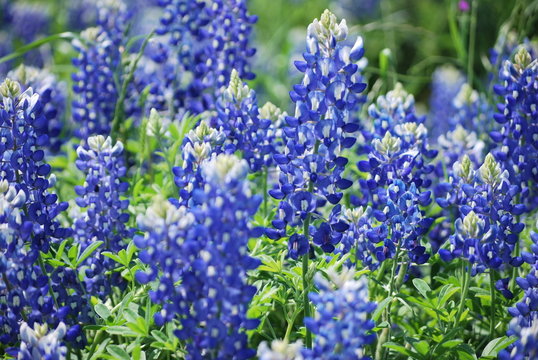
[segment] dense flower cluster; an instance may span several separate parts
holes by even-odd
[[[40,359],[55,360],[66,360],[67,349],[65,345],[63,345],[62,340],[66,333],[66,326],[61,322],[56,329],[49,332],[47,325],[40,325],[36,323],[33,329],[29,327],[27,323],[23,322],[21,326],[21,344],[17,358],[19,360],[36,360]]]
[[[360,105],[359,95],[365,88],[357,63],[363,56],[362,38],[358,37],[353,47],[344,45],[348,30],[345,19],[338,24],[335,16],[327,10],[309,26],[307,36],[307,50],[303,55],[305,61],[298,61],[294,64],[304,75],[302,83],[294,86],[289,96],[296,105],[295,117],[288,116],[283,130],[284,150],[273,156],[280,169],[279,184],[269,192],[274,198],[281,199],[279,215],[273,222],[274,229],[269,229],[267,233],[270,238],[277,238],[283,236],[287,225],[297,226],[301,224],[321,207],[325,203],[337,204],[343,196],[342,190],[349,188],[352,183],[341,176],[347,159],[341,156],[341,151],[354,145],[357,138],[351,135],[359,129],[358,119],[354,117]],[[315,231],[314,240],[327,251],[332,251],[341,236],[337,233],[343,229],[323,221]],[[297,255],[301,255],[309,248],[303,246]],[[290,244],[295,244],[297,239],[290,239]],[[309,239],[301,239],[303,243]]]
[[[466,80],[464,75],[454,67],[449,65],[445,65],[436,69],[432,74],[431,93],[429,104],[430,106],[430,113],[428,119],[429,128],[431,129],[430,136],[434,139],[449,130],[448,124],[449,124],[456,111],[453,105],[453,100],[459,92]]]
[[[504,264],[521,265],[522,259],[513,253],[516,244],[519,240],[518,235],[524,229],[524,224],[517,221],[515,217],[524,211],[524,206],[515,202],[517,187],[510,184],[507,178],[507,172],[503,171],[492,155],[488,154],[479,170],[475,171],[470,158],[466,156],[454,165],[454,176],[451,183],[443,183],[446,196],[437,198],[437,203],[442,207],[454,206],[458,217],[455,223],[456,233],[450,237],[450,249],[442,249],[438,252],[444,260],[448,261],[456,257],[465,257],[475,266],[475,272],[481,272],[488,268],[498,269]]]
[[[130,238],[133,231],[126,226],[130,216],[126,211],[130,200],[122,199],[128,188],[128,183],[121,180],[125,175],[126,169],[123,163],[123,145],[120,141],[113,145],[111,138],[98,135],[87,138],[87,144],[77,149],[78,159],[75,166],[86,175],[84,185],[74,187],[77,194],[76,204],[85,211],[74,215],[74,239],[80,246],[82,251],[96,241],[103,241],[103,245],[90,258],[86,260],[85,281],[88,293],[102,297],[110,293],[112,282],[116,285],[120,283],[121,278],[118,273],[114,273],[115,280],[105,276],[104,272],[114,265],[112,260],[99,254],[103,250],[115,253],[125,247],[125,240]]]
[[[437,151],[428,148],[427,131],[423,124],[424,118],[416,116],[414,108],[414,98],[406,93],[401,84],[397,84],[395,89],[377,99],[377,103],[370,106],[369,113],[373,120],[373,129],[364,131],[365,138],[371,141],[371,145],[365,146],[363,150],[367,152],[368,160],[359,161],[357,165],[360,171],[369,173],[369,178],[358,180],[363,194],[361,199],[354,199],[355,205],[372,206],[370,223],[363,221],[363,235],[356,238],[355,243],[344,247],[344,251],[356,247],[355,252],[356,259],[362,261],[364,265],[375,266],[380,262],[399,254],[399,249],[406,250],[410,260],[419,263],[427,262],[429,256],[421,242],[421,236],[425,234],[434,220],[425,216],[419,206],[428,206],[431,201],[431,192],[427,190],[432,182],[429,175],[435,169],[428,161],[437,155]],[[371,223],[374,219],[383,224],[377,225]],[[352,222],[350,229],[354,228]]]
[[[374,326],[373,322],[366,316],[375,310],[376,304],[367,301],[368,297],[367,281],[354,279],[354,269],[345,269],[338,271],[330,267],[327,272],[329,281],[320,274],[316,274],[316,284],[320,291],[319,293],[310,293],[310,298],[316,307],[316,314],[314,318],[305,319],[305,325],[316,335],[313,350],[304,350],[305,359],[369,359],[364,353],[364,348],[375,341],[375,335],[369,332]]]
[[[75,39],[73,45],[79,55],[72,60],[78,71],[72,75],[73,81],[73,91],[76,95],[72,104],[74,121],[80,124],[75,130],[75,135],[83,140],[92,135],[106,135],[110,133],[114,113],[120,90],[114,78],[120,78],[121,64],[121,49],[123,35],[126,29],[128,17],[124,3],[115,0],[109,7],[100,8],[97,20],[97,27],[88,28],[81,33],[82,41]]]
[[[524,260],[532,266],[529,273],[524,277],[518,277],[516,281],[518,285],[524,292],[524,296],[515,306],[508,309],[509,314],[514,317],[510,325],[508,335],[514,335],[519,339],[509,349],[505,350],[500,353],[499,359],[504,360],[516,360],[531,359],[538,356],[538,344],[536,340],[538,337],[538,276],[538,234],[531,231],[531,238],[533,242],[531,249],[532,252],[523,252],[522,255]]]
[[[499,149],[494,153],[496,158],[502,163],[504,168],[508,171],[511,184],[518,186],[520,201],[526,205],[528,210],[535,208],[538,204],[538,147],[538,115],[537,111],[538,101],[538,61],[533,59],[525,47],[520,47],[513,61],[508,60],[504,63],[499,76],[502,83],[495,86],[495,91],[503,97],[504,102],[498,105],[498,113],[493,116],[500,125],[500,129],[490,132],[492,139],[499,145]]]
[[[248,161],[251,171],[255,172],[272,163],[272,155],[276,152],[277,142],[276,136],[279,117],[277,108],[272,109],[270,104],[259,110],[255,92],[242,82],[236,70],[232,70],[229,86],[225,90],[221,100],[217,102],[217,116],[213,122],[217,124],[213,127],[221,128],[226,136],[225,152],[230,153],[241,151],[244,159]]]
[[[174,180],[179,189],[179,203],[189,206],[189,200],[194,189],[202,187],[204,182],[201,171],[200,165],[214,154],[216,155],[224,152],[224,143],[227,137],[221,129],[217,130],[209,126],[207,119],[203,119],[198,126],[187,134],[182,150],[183,160],[183,166],[173,168],[174,176]],[[151,111],[153,116],[158,116],[155,111]]]
[[[58,81],[54,75],[44,69],[40,69],[28,66],[21,65],[16,69],[8,73],[7,77],[19,82],[23,91],[31,87],[35,93],[39,94],[40,100],[47,123],[45,132],[48,136],[49,140],[49,144],[46,148],[52,153],[58,153],[63,142],[61,136],[64,129],[64,123],[63,119],[66,103],[67,91],[65,83]]]
[[[160,2],[164,13],[161,18],[160,25],[157,29],[157,34],[164,36],[161,47],[166,50],[165,57],[169,57],[176,67],[169,89],[173,92],[174,108],[196,114],[215,108],[215,101],[220,95],[220,89],[228,84],[232,69],[236,69],[240,77],[247,80],[254,79],[254,74],[250,72],[248,64],[249,60],[255,53],[255,49],[250,46],[249,41],[252,25],[257,21],[257,17],[248,14],[245,0],[224,0],[202,1],[178,0],[165,0]],[[165,62],[162,57],[159,62]]]
[[[249,219],[257,210],[261,199],[252,195],[244,178],[248,172],[248,163],[232,155],[220,154],[205,160],[200,164],[201,185],[193,190],[190,208],[181,207],[177,208],[163,199],[150,208],[145,216],[138,217],[139,228],[147,233],[143,236],[136,236],[135,243],[143,250],[140,255],[142,261],[150,266],[149,272],[137,272],[137,279],[143,283],[158,279],[159,285],[155,291],[150,292],[151,301],[162,304],[162,310],[154,316],[157,325],[177,318],[183,325],[174,333],[187,343],[187,359],[231,358],[244,359],[250,358],[255,352],[247,347],[247,338],[244,331],[256,327],[257,321],[246,318],[247,305],[256,291],[255,287],[246,284],[246,271],[257,267],[259,262],[246,254],[246,245],[250,235]]]
[[[437,151],[429,148],[427,137],[427,130],[423,123],[425,118],[416,115],[414,107],[414,97],[406,92],[401,84],[397,84],[394,90],[390,91],[384,96],[380,96],[377,100],[377,104],[372,104],[369,109],[369,115],[373,120],[374,126],[373,131],[364,131],[365,137],[373,145],[364,147],[368,154],[368,160],[358,162],[359,170],[370,173],[369,180],[360,180],[360,186],[366,194],[371,194],[371,198],[366,200],[377,204],[377,192],[383,193],[386,187],[395,180],[401,180],[408,186],[413,183],[419,189],[427,189],[431,184],[431,180],[428,176],[434,169],[433,165],[428,162],[437,155]]]
[[[7,79],[0,85],[0,95],[2,99],[0,106],[0,184],[0,248],[3,256],[0,260],[0,270],[3,280],[0,284],[0,326],[2,333],[0,340],[5,343],[13,341],[18,333],[19,323],[24,317],[42,323],[49,320],[54,311],[52,298],[48,294],[48,285],[46,276],[37,264],[40,251],[47,252],[50,248],[50,243],[69,236],[69,231],[61,227],[56,219],[57,215],[68,207],[66,203],[57,203],[57,196],[47,190],[55,184],[55,175],[50,175],[51,167],[43,161],[44,151],[40,148],[48,144],[46,132],[46,118],[43,114],[39,96],[29,89],[21,93],[19,84]]]

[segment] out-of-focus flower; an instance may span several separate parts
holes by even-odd
[[[56,329],[49,332],[47,324],[41,325],[35,322],[33,330],[26,322],[23,322],[20,329],[21,343],[17,359],[20,360],[39,360],[43,359],[52,360],[66,360],[67,347],[61,342],[66,333],[66,327],[64,323],[59,323]]]

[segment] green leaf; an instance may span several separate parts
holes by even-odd
[[[136,323],[139,316],[133,310],[129,309],[125,309],[123,312],[123,315],[125,319],[129,322]]]
[[[393,297],[391,296],[389,296],[379,303],[377,307],[372,316],[372,319],[374,322],[378,320],[383,311],[393,299]]]
[[[429,346],[427,342],[423,340],[421,341],[420,341],[412,343],[412,345],[420,354],[425,355],[429,352]]]
[[[59,261],[62,257],[66,246],[68,242],[68,240],[64,240],[60,245],[56,253],[55,259]]]
[[[431,289],[427,283],[423,280],[419,278],[416,278],[412,280],[414,285],[424,298],[428,299],[428,297],[427,293],[431,291]]]
[[[14,52],[10,54],[0,58],[0,64],[8,61],[23,55],[28,52],[43,45],[56,40],[68,40],[70,41],[76,38],[82,40],[78,34],[70,32],[64,32],[62,33],[56,34],[46,37],[37,40],[29,44],[20,47]]]
[[[103,244],[103,241],[96,241],[94,242],[86,248],[78,258],[76,264],[77,267],[87,258],[99,247]]]
[[[168,341],[168,339],[166,335],[162,332],[157,330],[152,330],[151,333],[152,337],[159,342],[163,343],[167,343]]]
[[[464,343],[457,346],[456,349],[460,360],[477,360],[476,356],[475,351],[470,345]]]
[[[410,350],[403,346],[393,342],[388,342],[384,344],[383,343],[383,347],[393,350],[404,355],[409,356],[415,358],[420,358],[422,357],[418,354]]]
[[[110,252],[102,252],[101,254],[109,258],[122,265],[123,265],[122,260],[119,256]]]
[[[129,337],[137,337],[138,335],[137,333],[130,329],[124,326],[109,326],[106,330],[106,332],[112,335],[119,335]]]
[[[111,315],[110,311],[107,306],[101,303],[99,303],[94,306],[94,310],[100,317],[106,321]]]
[[[454,340],[449,340],[441,344],[441,347],[448,348],[452,348],[457,346],[462,343],[463,343],[463,340],[457,339],[452,339]]]
[[[130,360],[131,358],[127,352],[123,349],[120,347],[116,345],[111,345],[107,346],[107,352],[112,355],[118,359],[123,360]]]
[[[511,337],[504,336],[495,339],[489,342],[484,349],[481,356],[484,357],[495,357],[497,356],[499,351],[503,349],[504,349],[517,340],[517,338],[513,336]]]

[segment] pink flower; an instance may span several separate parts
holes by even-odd
[[[459,10],[463,12],[466,12],[470,10],[470,6],[468,1],[464,0],[460,0],[458,6]]]

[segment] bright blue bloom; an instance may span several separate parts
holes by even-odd
[[[418,117],[415,113],[413,96],[408,94],[401,85],[397,84],[394,90],[390,91],[384,96],[379,97],[376,104],[372,104],[369,109],[369,115],[373,118],[374,127],[372,132],[364,131],[366,141],[371,142],[372,146],[366,146],[365,149],[368,153],[368,160],[357,163],[359,170],[370,173],[369,180],[359,180],[361,187],[370,198],[365,198],[377,206],[378,197],[382,197],[386,187],[397,179],[402,181],[408,186],[413,184],[419,189],[427,189],[431,184],[431,180],[428,175],[433,172],[434,166],[428,162],[437,155],[437,151],[429,148],[427,137],[427,130],[423,124],[425,117]]]
[[[83,41],[77,39],[73,41],[73,45],[79,56],[73,59],[73,63],[78,71],[72,75],[73,83],[73,92],[76,94],[72,103],[74,120],[79,124],[74,134],[83,140],[92,135],[109,135],[116,105],[119,95],[119,85],[115,81],[116,76],[121,82],[121,48],[129,17],[125,4],[121,2],[114,2],[114,6],[100,8],[97,20],[98,26],[87,29],[81,33]]]
[[[519,187],[519,199],[526,206],[528,211],[538,206],[538,145],[538,62],[524,47],[520,47],[513,61],[505,60],[499,76],[502,83],[495,86],[495,92],[503,97],[503,102],[497,105],[499,113],[493,115],[498,124],[497,130],[490,133],[492,139],[499,145],[494,154],[508,172],[510,183]]]
[[[229,86],[224,90],[222,98],[217,101],[217,116],[212,121],[213,127],[222,129],[226,137],[224,148],[227,153],[241,152],[244,159],[249,163],[251,171],[255,172],[273,163],[273,156],[278,145],[276,135],[278,131],[278,121],[280,117],[277,113],[280,111],[275,107],[270,105],[264,109],[258,109],[258,105],[255,92],[242,82],[236,70],[232,70]]]
[[[306,359],[325,359],[338,360],[351,359],[366,360],[371,358],[364,355],[364,348],[375,341],[375,333],[370,333],[375,323],[367,318],[375,309],[377,304],[368,302],[368,294],[367,283],[364,279],[354,280],[354,270],[345,268],[339,273],[330,267],[327,272],[329,281],[318,273],[315,280],[320,293],[310,293],[309,297],[316,308],[315,318],[305,318],[305,325],[315,336],[312,350],[305,349],[303,352]]]
[[[64,323],[60,323],[56,329],[49,332],[47,325],[40,325],[36,323],[33,330],[26,322],[23,322],[20,330],[21,336],[21,343],[17,358],[19,360],[39,360],[43,359],[50,360],[66,360],[67,349],[62,340],[66,333],[66,327]]]
[[[47,126],[46,133],[49,138],[48,150],[52,153],[58,153],[63,142],[60,136],[64,128],[63,119],[65,110],[67,93],[66,84],[57,80],[55,76],[46,70],[22,65],[14,71],[8,72],[8,77],[20,83],[23,89],[32,88],[39,96],[47,122]]]
[[[13,32],[14,36],[22,40],[26,44],[36,40],[39,35],[44,35],[48,34],[50,25],[50,18],[46,7],[42,4],[30,3],[32,2],[16,1],[11,7],[11,20],[12,20],[10,28]]]
[[[249,58],[255,54],[255,49],[250,46],[249,41],[252,25],[257,21],[257,17],[248,14],[245,0],[217,0],[210,3],[186,0],[162,0],[158,3],[164,8],[160,26],[156,29],[159,35],[166,35],[171,46],[169,57],[177,57],[178,68],[175,72],[177,76],[170,90],[174,92],[174,101],[177,101],[176,109],[198,114],[206,110],[214,109],[214,103],[220,94],[220,89],[228,84],[232,69],[236,69],[242,79],[250,80],[254,78],[254,74],[249,71]]]
[[[434,139],[450,130],[449,124],[456,111],[453,105],[453,100],[459,92],[466,80],[464,75],[454,67],[449,65],[445,65],[436,69],[432,74],[431,93],[429,103],[430,112],[427,120],[429,132],[432,139]]]
[[[285,235],[286,225],[297,226],[302,224],[308,214],[313,214],[315,218],[319,218],[318,210],[328,202],[333,205],[338,203],[343,195],[342,190],[349,188],[353,183],[341,176],[347,161],[341,154],[342,149],[349,148],[354,145],[357,137],[352,135],[360,128],[355,114],[360,106],[360,93],[367,87],[363,81],[357,64],[363,55],[362,38],[358,37],[353,47],[344,45],[348,30],[344,19],[338,24],[335,16],[327,10],[322,15],[320,20],[316,20],[308,27],[306,52],[303,54],[304,60],[295,63],[298,70],[304,73],[303,82],[294,86],[289,96],[296,105],[295,117],[287,117],[283,130],[283,149],[273,157],[280,170],[279,183],[268,193],[275,198],[282,199],[277,216],[273,222],[274,229],[267,229],[267,235],[272,238],[277,238]],[[318,234],[315,239],[327,251],[332,251],[339,238],[339,234],[328,234],[327,219],[312,232]],[[338,231],[332,224],[330,231]]]
[[[48,295],[47,278],[36,264],[40,251],[48,252],[51,242],[59,241],[69,236],[69,230],[61,227],[56,218],[59,213],[67,208],[67,203],[57,203],[57,196],[47,190],[55,184],[55,177],[50,174],[51,167],[44,162],[44,152],[41,147],[48,145],[46,121],[38,95],[30,89],[20,94],[20,84],[7,79],[0,85],[0,95],[2,99],[0,106],[0,227],[0,251],[3,255],[0,261],[0,271],[4,280],[0,286],[0,327],[3,331],[0,337],[0,342],[7,343],[15,341],[23,313],[28,314],[28,321],[42,323],[54,320],[62,314],[55,314],[52,298]]]
[[[538,260],[538,234],[531,231],[531,238],[533,242],[531,246],[531,252],[522,252],[523,259],[532,266],[530,272],[524,277],[519,277],[515,280],[518,285],[524,292],[524,296],[515,306],[508,309],[508,311],[513,317],[507,335],[511,336],[515,336],[519,339],[507,349],[502,351],[499,355],[499,359],[504,360],[523,360],[536,358],[538,355]]]
[[[504,264],[515,266],[521,265],[522,261],[521,257],[514,256],[513,252],[516,244],[519,240],[519,234],[524,229],[524,224],[517,221],[516,216],[522,213],[526,207],[516,203],[517,186],[510,185],[507,171],[503,171],[492,155],[488,154],[483,164],[477,173],[473,168],[471,160],[466,156],[454,165],[454,177],[451,184],[444,184],[446,196],[437,198],[437,203],[442,207],[453,207],[458,217],[455,223],[456,232],[450,238],[450,249],[442,249],[438,252],[446,262],[456,257],[466,257],[474,267],[474,272],[482,272],[487,268],[498,269]]]
[[[251,193],[245,178],[249,170],[247,162],[232,155],[221,154],[202,161],[200,165],[200,184],[194,184],[188,210],[185,206],[177,208],[167,201],[160,200],[150,207],[145,215],[138,218],[138,223],[145,236],[135,236],[135,244],[142,249],[140,259],[151,267],[148,272],[137,272],[137,279],[143,283],[156,280],[160,283],[150,294],[152,301],[162,305],[162,310],[155,315],[155,323],[160,325],[175,318],[181,322],[181,328],[174,333],[186,343],[187,359],[208,359],[223,358],[246,359],[255,355],[255,350],[248,349],[245,331],[256,327],[258,321],[246,318],[247,307],[257,289],[246,282],[246,272],[257,267],[260,262],[247,254],[247,241],[252,236],[260,236],[249,227],[249,220],[257,210],[261,199]]]
[[[123,163],[123,145],[120,141],[113,145],[110,137],[105,138],[101,134],[87,139],[87,144],[77,149],[78,160],[76,160],[76,167],[86,175],[84,185],[74,187],[78,196],[76,202],[83,212],[74,215],[74,240],[80,244],[82,251],[96,241],[104,241],[103,245],[86,260],[85,283],[89,294],[96,295],[103,297],[109,294],[112,285],[121,283],[120,273],[113,273],[114,279],[107,278],[103,273],[115,266],[113,260],[100,255],[101,251],[109,251],[116,253],[125,247],[125,240],[131,238],[133,231],[126,226],[129,219],[127,208],[130,200],[122,198],[128,189],[128,183],[121,180],[125,175],[126,169]]]

